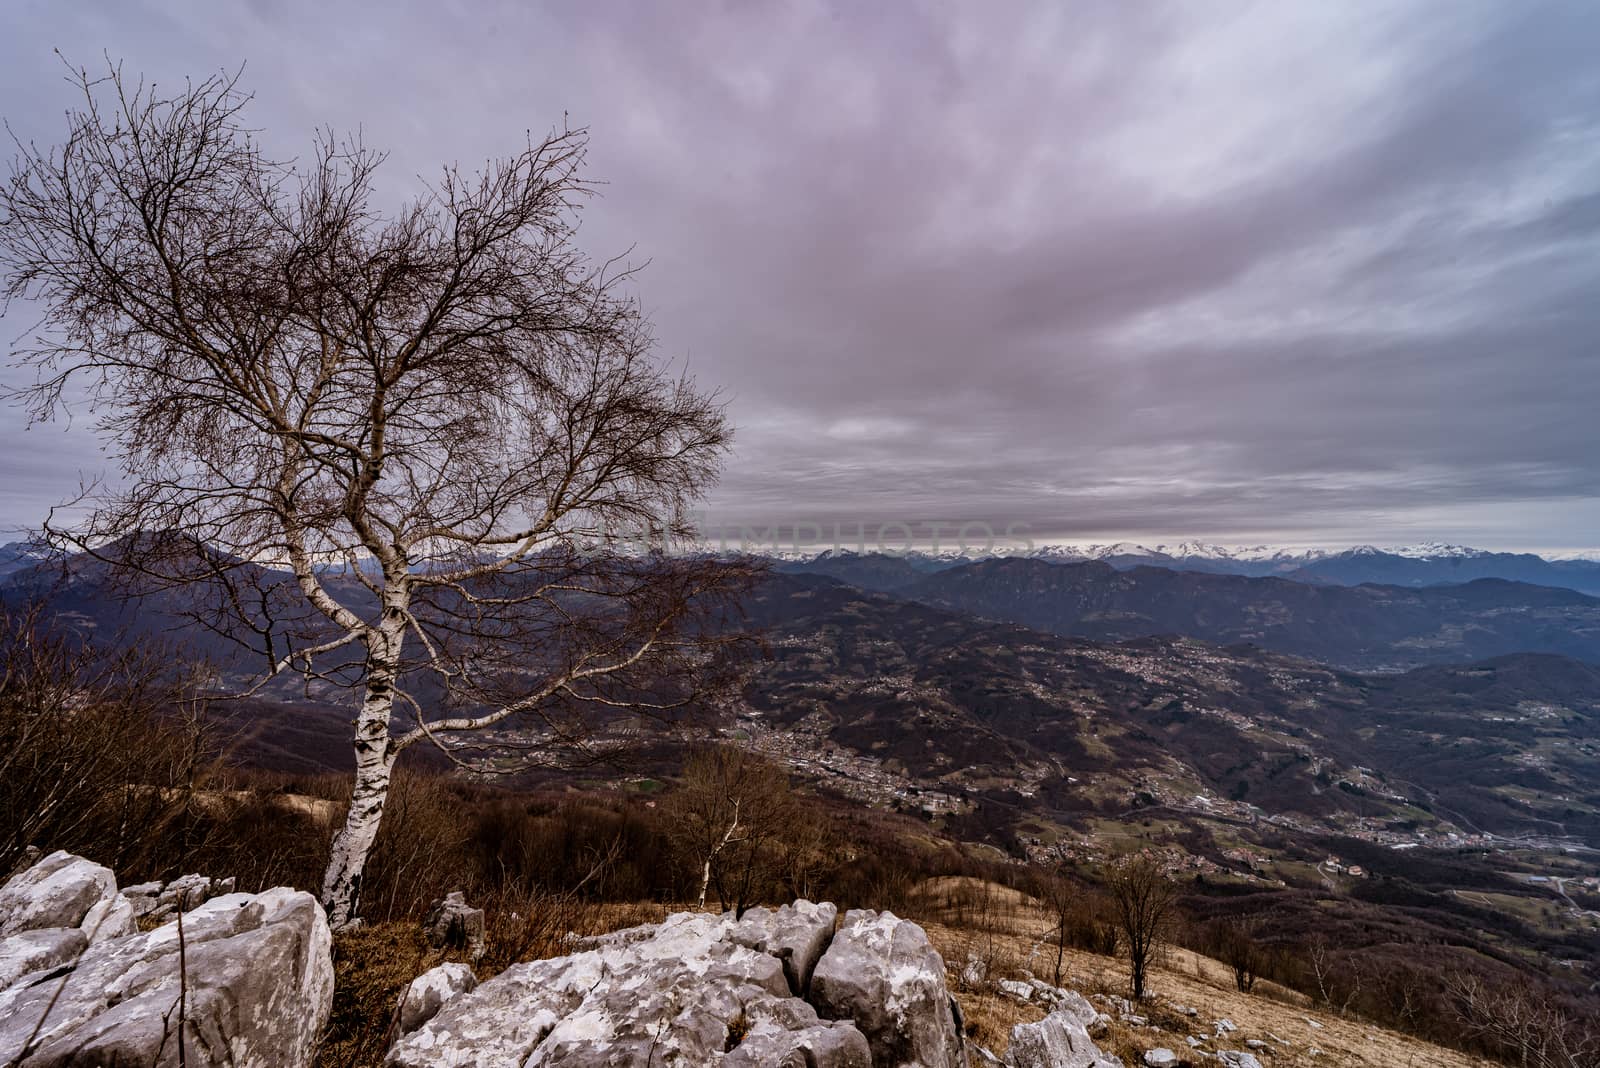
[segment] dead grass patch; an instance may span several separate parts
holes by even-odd
[[[1183,948],[1167,947],[1151,976],[1152,997],[1135,1010],[1149,1022],[1141,1028],[1125,1024],[1108,1004],[1098,1003],[1114,1020],[1099,1046],[1130,1064],[1140,1064],[1145,1050],[1164,1047],[1192,1060],[1187,1035],[1206,1037],[1206,1049],[1245,1049],[1248,1038],[1269,1042],[1269,1050],[1253,1051],[1268,1068],[1475,1068],[1492,1063],[1312,1006],[1309,997],[1262,981],[1251,995],[1236,991],[1231,970],[1225,964]],[[998,994],[994,985],[1001,978],[1050,977],[1055,950],[1043,941],[1053,924],[1048,914],[1027,896],[1004,886],[978,887],[978,880],[940,879],[918,887],[913,894],[918,919],[946,961],[948,982],[962,1009],[970,1037],[999,1055],[1008,1047],[1011,1026],[1043,1017],[1042,1009]],[[1128,977],[1124,961],[1069,948],[1064,955],[1062,985],[1085,994],[1127,995]],[[986,962],[983,981],[965,982],[962,972],[969,957]],[[1226,1017],[1239,1029],[1222,1041],[1214,1038],[1215,1021]],[[1191,1019],[1177,1007],[1196,1007],[1200,1016]]]

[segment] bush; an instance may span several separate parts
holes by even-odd
[[[45,632],[33,612],[0,612],[0,873],[11,868],[29,847],[72,850],[137,878],[179,865],[200,847],[204,820],[194,801],[215,770],[214,749],[206,728],[203,705],[161,651],[138,646],[105,657],[66,636]]]

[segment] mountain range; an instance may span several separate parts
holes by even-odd
[[[751,616],[770,633],[772,654],[748,686],[749,730],[777,730],[796,761],[871,781],[876,770],[971,802],[980,812],[1109,818],[1154,805],[1249,824],[1270,815],[1277,826],[1307,831],[1337,827],[1376,840],[1442,824],[1457,833],[1569,835],[1600,846],[1600,667],[1558,656],[1524,653],[1387,675],[1349,673],[1266,651],[1164,636],[1110,643],[1051,635],[812,576],[779,575],[760,589]],[[857,756],[827,760],[830,745]]]
[[[1051,633],[1104,640],[1175,634],[1223,644],[1246,643],[1351,669],[1392,670],[1522,652],[1546,652],[1600,663],[1600,600],[1574,590],[1484,577],[1460,584],[1423,586],[1315,584],[1290,578],[1245,576],[1143,566],[1121,569],[1105,561],[1055,562],[1037,557],[992,557],[929,569],[903,557],[830,555],[778,565],[783,572],[824,575],[858,587]]]
[[[1316,585],[1284,579],[1013,557],[929,565],[893,556],[832,556],[780,565],[747,604],[749,619],[765,633],[770,654],[753,665],[736,724],[740,736],[842,792],[878,802],[928,804],[978,839],[1026,833],[1026,826],[1124,819],[1153,807],[1230,823],[1314,834],[1336,829],[1399,845],[1432,833],[1530,835],[1600,847],[1600,600],[1570,590],[1491,579],[1438,587]],[[130,642],[153,634],[221,663],[227,652],[165,591],[131,603],[116,596],[104,566],[77,559],[66,568],[22,568],[0,578],[0,603],[16,604],[44,595],[60,623],[100,642]],[[286,768],[336,767],[348,760],[348,693],[285,690],[225,709],[243,753]]]
[[[1055,563],[1102,562],[1122,571],[1140,567],[1251,577],[1279,577],[1310,584],[1354,586],[1369,583],[1416,587],[1458,584],[1485,578],[1559,587],[1600,595],[1600,560],[1579,557],[1547,558],[1529,553],[1497,552],[1436,543],[1386,548],[1360,546],[1340,551],[1263,547],[1231,548],[1195,542],[1150,546],[1121,542],[1085,545],[1048,545],[1011,556]],[[856,567],[882,567],[885,582],[897,579],[878,559],[888,556],[908,564],[898,572],[907,576],[989,558],[951,553],[854,553],[846,551],[785,560],[788,565],[804,565],[817,572]]]

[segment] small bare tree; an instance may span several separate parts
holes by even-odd
[[[1266,955],[1258,940],[1259,922],[1252,918],[1230,917],[1212,921],[1203,933],[1207,951],[1228,966],[1232,972],[1237,990],[1243,993],[1251,993],[1266,961]]]
[[[748,904],[767,848],[779,839],[795,815],[795,804],[785,775],[770,762],[733,746],[720,746],[697,753],[686,762],[682,785],[668,798],[674,833],[682,856],[694,868],[697,881],[697,906],[704,908],[709,890],[715,888],[722,908],[732,906],[741,913]]]
[[[841,840],[833,818],[819,804],[795,815],[781,831],[776,842],[781,879],[786,893],[793,898],[815,899],[827,877],[840,865]]]
[[[1178,892],[1177,884],[1168,877],[1156,860],[1142,855],[1134,855],[1112,862],[1107,873],[1107,883],[1116,911],[1130,963],[1130,984],[1133,998],[1140,1001],[1146,996],[1149,969],[1166,934]]]
[[[1053,937],[1055,945],[1052,985],[1061,986],[1065,953],[1070,935],[1069,929],[1075,917],[1084,906],[1084,895],[1080,887],[1075,885],[1063,869],[1040,872],[1037,884],[1037,898],[1045,907],[1055,925],[1048,937]]]
[[[9,297],[40,301],[44,317],[17,354],[39,370],[24,398],[35,418],[49,418],[82,383],[123,468],[117,486],[95,487],[51,533],[64,546],[97,554],[151,588],[184,587],[196,618],[262,659],[253,693],[298,674],[308,686],[353,688],[355,779],[347,818],[334,839],[321,896],[336,927],[356,919],[363,867],[377,835],[397,756],[427,742],[458,762],[482,752],[463,737],[492,727],[542,751],[592,739],[592,711],[683,709],[705,671],[712,630],[697,617],[747,577],[738,566],[661,549],[689,535],[684,509],[711,484],[731,436],[719,403],[652,359],[652,337],[612,265],[592,266],[574,245],[576,207],[587,194],[584,131],[562,129],[473,174],[451,166],[418,198],[388,213],[374,203],[374,176],[384,157],[359,144],[322,136],[303,165],[271,159],[241,120],[248,98],[224,75],[165,94],[112,68],[103,78],[75,72],[83,100],[58,148],[23,147],[0,197],[0,258]],[[646,531],[652,551],[624,551],[618,540]]]

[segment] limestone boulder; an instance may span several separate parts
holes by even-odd
[[[944,962],[920,927],[889,912],[851,910],[846,915],[812,973],[809,998],[824,1018],[852,1020],[870,1043],[875,1068],[966,1068],[967,1058],[956,1007],[946,988]]]
[[[832,903],[815,903],[802,899],[774,910],[761,907],[748,909],[729,934],[734,942],[776,957],[782,964],[792,994],[804,997],[808,990],[815,967],[832,938],[838,910]]]
[[[94,908],[114,899],[117,893],[116,881],[112,872],[103,866],[63,851],[56,851],[11,877],[0,891],[0,938],[26,931],[56,928],[79,928]]]
[[[1076,1014],[1067,1010],[1057,1010],[1036,1023],[1017,1024],[1012,1030],[1005,1061],[1008,1068],[1121,1068],[1121,1062],[1104,1054],[1095,1044]]]
[[[475,973],[465,964],[452,962],[439,965],[414,979],[399,996],[394,1015],[394,1028],[397,1035],[409,1034],[434,1017],[445,1004],[456,996],[473,990],[479,985]]]
[[[481,957],[485,949],[486,928],[484,910],[469,906],[462,891],[452,891],[445,898],[433,901],[423,921],[423,931],[430,945],[436,948],[459,948],[467,950],[475,962]]]
[[[52,951],[60,962],[22,974],[0,992],[0,1063],[27,1068],[63,1068],[81,1065],[118,1065],[259,1068],[297,1068],[310,1064],[318,1035],[331,1008],[333,981],[330,932],[319,904],[308,894],[280,888],[257,895],[233,894],[213,899],[182,917],[180,980],[180,933],[177,919],[155,929],[92,942],[79,930],[85,948],[70,954],[64,941]],[[179,1000],[183,1002],[183,1027],[179,1029]]]

